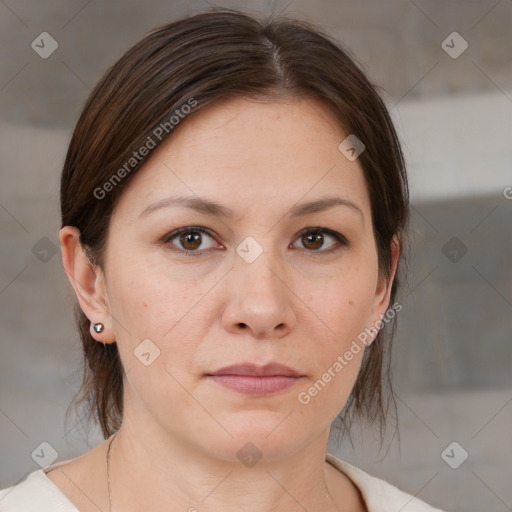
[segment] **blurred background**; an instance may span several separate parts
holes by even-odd
[[[66,423],[65,413],[80,384],[81,352],[72,317],[74,296],[61,265],[59,241],[59,176],[72,130],[91,88],[124,51],[153,27],[216,4],[260,15],[280,12],[313,21],[348,47],[374,83],[379,85],[402,137],[410,178],[412,206],[411,254],[393,356],[400,439],[391,435],[379,453],[376,435],[354,433],[354,444],[339,442],[333,430],[328,451],[446,511],[512,511],[511,463],[512,457],[512,233],[512,0],[363,0],[294,0],[208,3],[204,1],[4,0],[0,2],[0,145],[1,151],[0,228],[2,233],[0,279],[0,488],[11,486],[39,467],[31,454],[44,442],[49,443],[61,461],[77,456],[104,440],[98,428],[86,426],[71,410]],[[412,502],[401,510],[415,510]]]

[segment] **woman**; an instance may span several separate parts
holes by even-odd
[[[112,67],[90,95],[70,142],[61,180],[62,228],[59,233],[65,270],[78,299],[77,319],[84,351],[85,368],[81,399],[93,410],[107,440],[81,456],[31,473],[24,481],[0,493],[1,511],[224,511],[432,511],[436,509],[326,452],[330,426],[339,414],[346,433],[353,417],[382,426],[390,399],[383,392],[394,317],[399,310],[397,270],[403,249],[408,207],[407,180],[399,142],[383,102],[356,64],[330,39],[302,21],[273,21],[265,24],[236,11],[214,10],[173,22],[149,33]]]

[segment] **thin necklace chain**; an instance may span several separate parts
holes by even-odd
[[[109,512],[111,512],[111,501],[110,478],[110,454],[111,450],[112,442],[117,432],[112,436],[112,437],[109,443],[109,444],[106,456],[107,470],[107,482],[109,501]]]

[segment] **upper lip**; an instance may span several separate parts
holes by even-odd
[[[279,363],[272,362],[263,366],[259,366],[251,363],[244,363],[236,364],[224,367],[214,372],[206,374],[209,375],[237,375],[244,376],[280,376],[299,377],[304,376],[294,369]]]

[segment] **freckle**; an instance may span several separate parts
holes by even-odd
[[[349,300],[348,304],[351,305],[353,305],[354,302],[351,300]]]
[[[144,303],[144,307],[147,307],[147,303]]]

